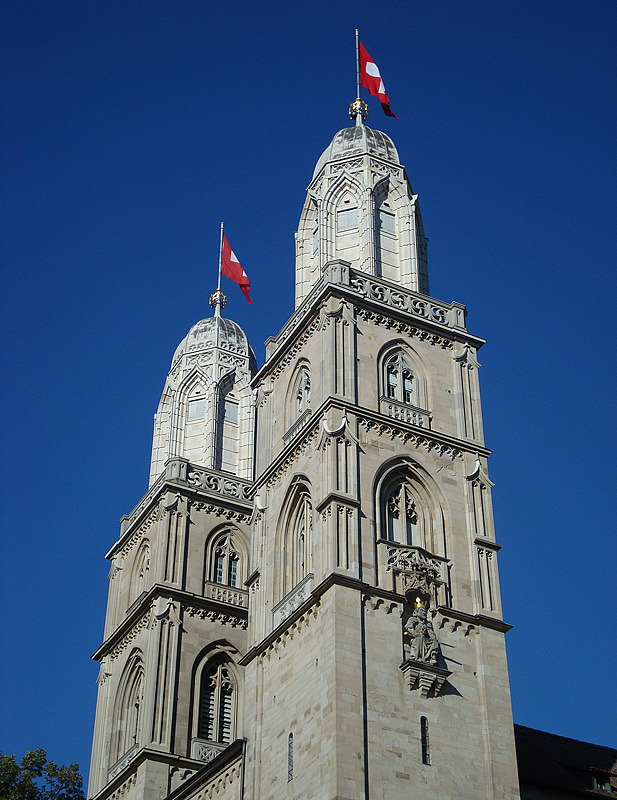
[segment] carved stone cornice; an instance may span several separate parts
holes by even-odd
[[[339,260],[325,264],[320,279],[276,337],[270,337],[266,343],[266,362],[253,378],[253,387],[258,389],[268,376],[277,377],[311,336],[327,322],[324,318],[327,300],[333,295],[346,300],[356,317],[447,349],[453,349],[456,342],[469,342],[477,349],[484,344],[484,340],[469,333],[464,325],[465,307],[457,302],[446,304],[417,292],[403,289],[380,278],[352,269],[350,263]]]
[[[472,628],[476,626],[489,628],[506,634],[513,627],[500,619],[481,614],[471,614],[443,606],[438,606],[436,610],[441,616],[440,628],[452,620],[457,621]],[[453,631],[457,626],[452,626]]]
[[[252,481],[194,465],[183,458],[173,458],[168,460],[165,470],[137,506],[130,516],[122,518],[120,537],[107,553],[106,558],[111,560],[120,553],[126,555],[148,528],[158,519],[159,511],[158,504],[161,497],[169,490],[189,499],[192,507],[227,518],[248,523],[253,509],[252,494],[255,486]]]
[[[161,584],[155,584],[139,598],[141,602],[134,604],[134,609],[108,637],[92,656],[94,660],[100,661],[107,655],[111,661],[115,660],[138,635],[141,631],[151,628],[158,619],[172,621],[179,625],[183,613],[239,627],[247,628],[248,611],[246,607],[229,604],[214,598],[195,594]]]
[[[380,436],[385,436],[393,440],[398,439],[404,444],[413,444],[417,450],[421,448],[452,461],[461,461],[465,452],[479,453],[484,456],[490,455],[491,451],[485,448],[478,448],[477,443],[470,443],[432,430],[428,430],[402,421],[396,421],[377,412],[364,408],[358,408],[356,412],[359,429],[367,433],[373,432]]]

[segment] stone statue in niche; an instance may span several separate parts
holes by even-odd
[[[427,611],[423,605],[418,605],[408,618],[404,626],[404,654],[406,659],[436,665],[438,660],[439,650],[439,643],[432,624],[428,618]]]

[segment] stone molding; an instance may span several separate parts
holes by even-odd
[[[445,681],[452,673],[451,671],[434,665],[416,661],[411,659],[407,659],[399,666],[405,676],[410,690],[418,688],[422,697],[427,698],[430,696],[436,697]]]
[[[247,628],[247,608],[237,605],[232,605],[219,599],[197,595],[160,584],[154,584],[144,595],[141,603],[132,614],[123,620],[92,656],[94,660],[100,661],[108,656],[110,666],[135,638],[144,630],[154,627],[158,621],[177,625],[181,624],[182,613],[238,627]]]
[[[200,489],[210,493],[245,502],[250,503],[252,491],[253,482],[232,476],[223,475],[218,471],[192,465],[187,469],[187,483],[194,488]]]
[[[477,349],[484,344],[484,340],[469,333],[465,326],[465,306],[456,302],[445,304],[421,293],[402,289],[384,280],[351,268],[350,263],[336,259],[325,264],[320,279],[276,337],[270,337],[266,343],[266,362],[253,378],[253,387],[258,389],[269,374],[275,379],[313,334],[326,322],[323,317],[328,297],[338,288],[356,311],[356,319],[361,318],[447,349],[453,349],[455,341],[470,340]],[[418,327],[381,311],[385,305],[394,314],[410,317],[424,327]],[[358,300],[375,305],[374,309],[358,307]],[[297,336],[299,337],[284,356],[285,347]],[[307,319],[311,316],[315,317],[307,326]]]
[[[313,588],[314,578],[313,573],[309,573],[272,609],[273,621],[274,626],[277,627],[294,611],[307,600]]]
[[[133,746],[116,761],[108,771],[108,780],[111,780],[123,771],[126,766],[135,758],[141,746],[136,742]]]
[[[366,433],[375,432],[379,436],[386,436],[392,440],[400,439],[403,444],[413,444],[417,449],[424,448],[427,452],[436,451],[440,456],[448,458],[452,461],[462,460],[464,450],[432,432],[422,429],[423,433],[418,433],[413,430],[413,426],[402,422],[396,423],[390,419],[387,423],[380,415],[374,414],[363,409],[358,414],[358,427]]]

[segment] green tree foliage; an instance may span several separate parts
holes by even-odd
[[[0,800],[84,800],[83,783],[76,763],[65,766],[59,766],[48,760],[44,749],[35,749],[27,752],[19,765],[14,756],[0,754]]]

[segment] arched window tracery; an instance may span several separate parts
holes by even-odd
[[[139,654],[134,654],[128,662],[118,688],[114,718],[114,729],[111,752],[110,767],[134,746],[139,743],[140,733],[140,717],[143,695],[144,672],[141,658]]]
[[[210,544],[209,552],[207,556],[209,563],[206,573],[207,579],[215,583],[225,585],[236,588],[241,586],[244,575],[244,565],[240,546],[234,531],[228,529],[218,533]]]
[[[312,571],[313,508],[310,495],[306,487],[300,487],[293,501],[287,520],[285,528],[283,577],[283,595],[287,593]]]
[[[416,378],[413,370],[408,360],[402,352],[398,351],[389,357],[385,363],[385,393],[388,398],[396,400],[407,405],[411,405],[420,406],[418,395]]]
[[[404,480],[391,489],[386,501],[386,528],[388,541],[398,542],[410,546],[418,546],[418,511],[417,500],[409,485]]]
[[[197,736],[201,739],[213,742],[228,744],[235,739],[237,724],[237,686],[235,677],[229,663],[226,659],[219,658],[206,665],[201,674],[197,726]]]

